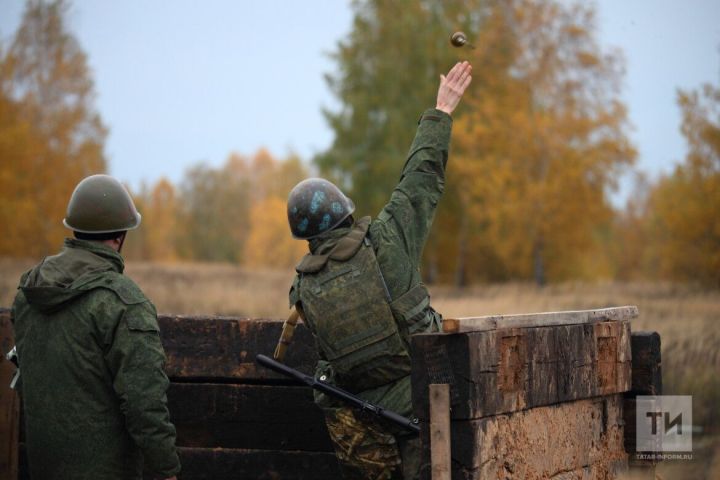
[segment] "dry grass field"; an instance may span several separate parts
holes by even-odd
[[[720,478],[720,446],[717,441],[720,427],[720,292],[703,290],[695,287],[669,284],[577,284],[571,283],[538,288],[532,285],[512,284],[477,286],[461,290],[442,286],[430,287],[435,308],[446,316],[471,316],[598,308],[625,305],[638,305],[641,317],[633,321],[632,330],[656,330],[662,335],[663,374],[665,394],[693,394],[693,421],[704,430],[694,438],[694,461],[665,462],[658,471],[662,478]],[[156,304],[160,312],[191,314],[219,314],[246,317],[283,318],[288,314],[287,293],[293,272],[253,271],[230,265],[206,264],[171,264],[129,263],[126,273],[136,281]],[[0,259],[0,306],[10,306],[19,275],[34,262]]]

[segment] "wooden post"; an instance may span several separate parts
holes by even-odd
[[[636,396],[641,395],[662,395],[661,354],[661,338],[657,332],[641,332],[632,332],[631,338],[632,378],[631,390],[625,393],[624,407],[625,435],[625,448],[629,455],[629,468],[632,478],[651,480],[655,478],[655,467],[658,461],[654,459],[650,460],[639,459],[636,442]],[[641,452],[652,455],[660,452]]]
[[[430,439],[432,480],[451,480],[450,418],[450,403],[449,392],[450,386],[447,384],[429,384],[430,413]]]

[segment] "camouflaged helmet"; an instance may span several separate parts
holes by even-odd
[[[355,205],[337,186],[326,180],[319,178],[312,178],[301,181],[291,191],[288,198],[288,220],[293,237],[300,239],[310,239],[334,228],[354,212]]]
[[[77,232],[93,234],[107,233],[128,230],[136,228],[140,225],[141,217],[134,204],[128,192],[118,180],[111,176],[99,174],[87,177],[80,182],[73,192],[68,205],[66,216],[62,223],[68,228]]]

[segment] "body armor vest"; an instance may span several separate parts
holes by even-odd
[[[339,384],[352,391],[360,391],[386,384],[408,375],[411,369],[408,345],[399,332],[398,325],[391,306],[391,299],[367,232],[370,219],[366,217],[358,221],[349,234],[341,239],[328,255],[306,255],[296,268],[300,276],[298,293],[305,319],[314,333],[320,349],[335,371],[336,378]]]

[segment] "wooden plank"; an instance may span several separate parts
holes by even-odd
[[[448,383],[451,387],[452,419],[457,420],[478,418],[521,410],[566,401],[624,392],[630,389],[630,322],[604,322],[599,324],[560,325],[556,326],[489,330],[448,335],[428,334],[415,335],[412,339],[413,361],[413,402],[416,416],[425,420],[429,416],[427,386],[431,383]]]
[[[171,378],[188,379],[213,379],[245,381],[274,380],[286,379],[282,376],[255,364],[254,359],[258,353],[272,355],[281,332],[282,322],[273,320],[202,316],[160,315],[158,319],[161,330],[161,337],[167,356],[166,371]],[[314,371],[317,356],[312,335],[303,324],[297,326],[292,344],[288,348],[285,363],[307,373]],[[9,309],[0,309],[0,321],[9,321]]]
[[[631,339],[632,361],[632,385],[631,392],[635,395],[662,395],[661,353],[661,340],[660,335],[656,332],[632,332]]]
[[[168,404],[171,418],[177,429],[177,445],[185,447],[229,448],[247,448],[273,450],[333,451],[321,410],[314,405],[312,391],[309,387],[186,383],[172,383],[168,392]]]
[[[469,421],[452,422],[451,439],[451,451],[453,462],[452,479],[475,480],[493,478],[584,478],[598,479],[615,478],[615,474],[627,469],[627,456],[623,447],[622,402],[621,395],[586,399]],[[421,478],[427,480],[431,478],[429,464],[430,449],[423,448]],[[563,477],[567,472],[586,472],[583,477]]]
[[[444,318],[442,324],[442,329],[443,333],[458,333],[460,326],[460,320],[451,318]]]
[[[654,478],[654,472],[657,461],[637,458],[636,431],[636,403],[635,396],[640,395],[662,395],[661,356],[661,338],[657,332],[632,332],[631,340],[632,358],[632,379],[631,390],[625,394],[624,406],[625,432],[625,448],[629,455],[629,465],[634,478]],[[656,450],[660,451],[660,444]],[[656,453],[654,452],[642,452],[646,453]]]
[[[10,311],[3,308],[0,312],[0,444],[0,478],[16,479],[18,472],[18,440],[20,427],[19,414],[20,400],[15,390],[10,389],[9,385],[16,369],[14,365],[5,359],[5,353],[9,352],[14,345],[13,329],[10,320]]]
[[[326,466],[335,462],[333,448],[328,436],[322,413],[313,403],[311,390],[306,387],[173,383],[168,392],[168,403],[171,419],[177,430],[177,444],[181,453],[184,479],[209,478],[316,478],[305,472],[293,472],[293,468],[306,464],[321,463],[319,472],[327,471],[327,475],[317,478],[333,478],[336,469]],[[24,456],[20,468],[20,478],[28,478],[27,461]],[[248,472],[248,476],[233,477],[231,467]],[[269,463],[267,471],[260,471],[264,464],[263,454]],[[264,476],[280,472],[280,477]],[[226,452],[213,456],[208,452]],[[190,457],[182,456],[185,451]]]
[[[256,320],[227,317],[197,317],[160,315],[159,320],[162,340],[167,356],[166,371],[171,378],[196,379],[210,380],[215,379],[242,381],[287,380],[283,376],[255,364],[255,356],[260,353],[271,356],[275,348],[282,329],[282,322],[269,320]],[[285,363],[306,373],[314,371],[317,356],[311,333],[302,325],[298,325],[292,343],[288,348]]]
[[[343,477],[334,453],[330,452],[310,452],[271,450],[194,448],[178,447],[182,470],[179,477],[185,480],[236,480],[240,479],[265,480],[336,480]],[[20,444],[20,464],[18,480],[30,480],[25,445]],[[143,476],[147,480],[154,480],[158,478],[147,473]],[[17,477],[0,477],[4,479]]]
[[[336,480],[342,476],[334,454],[327,452],[304,452],[282,451],[227,449],[179,448],[179,453],[182,466],[181,479],[186,480],[235,480],[242,479],[265,480],[287,479],[296,480]]]
[[[608,394],[630,390],[631,386],[631,335],[629,322],[601,322],[593,325],[597,354],[597,366],[598,394]],[[618,368],[619,364],[630,366],[630,368]]]
[[[557,337],[556,341],[558,362],[557,363],[558,400],[560,402],[592,397],[597,390],[597,377],[594,370],[596,365],[597,355],[594,339],[594,330],[591,325],[573,325],[569,326],[561,326],[556,329]]]
[[[449,384],[429,384],[430,411],[430,437],[432,480],[450,480],[451,476],[451,472],[450,417],[450,407]]]
[[[448,329],[443,331],[448,333],[479,331],[484,331],[505,328],[524,328],[592,323],[611,321],[627,321],[638,316],[638,309],[635,305],[610,308],[578,311],[545,312],[540,313],[509,315],[497,315],[477,317],[467,317],[452,319],[448,319]]]

